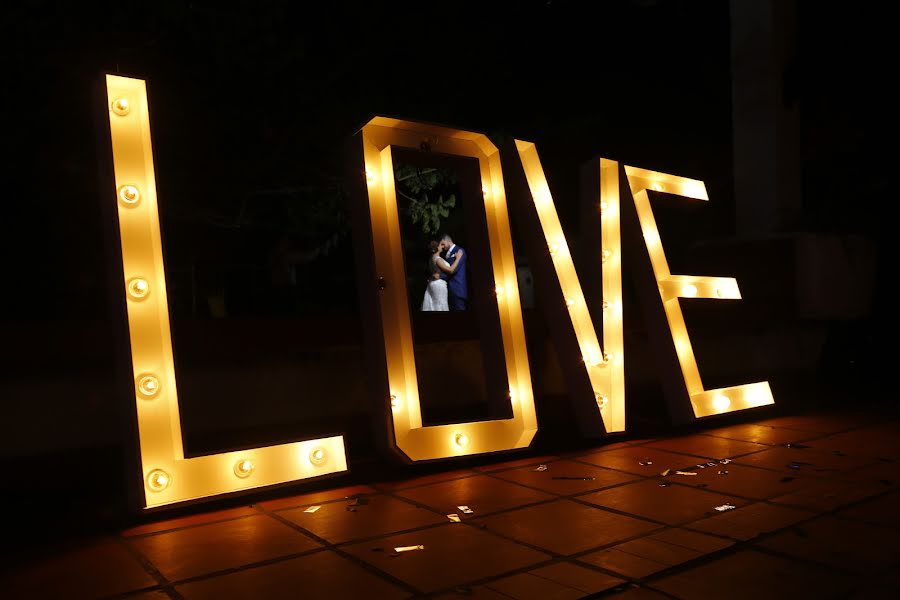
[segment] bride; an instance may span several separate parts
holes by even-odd
[[[441,272],[453,275],[462,257],[462,249],[458,252],[453,263],[448,263],[439,253],[445,249],[444,242],[431,241],[429,245],[431,256],[429,268],[431,273],[426,289],[421,309],[423,311],[449,311],[447,282],[441,278]]]

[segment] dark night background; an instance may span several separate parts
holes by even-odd
[[[723,307],[688,301],[685,311],[707,385],[769,379],[781,407],[894,401],[881,387],[886,363],[877,350],[890,343],[884,294],[893,100],[884,89],[892,34],[880,10],[801,0],[784,2],[637,0],[603,3],[533,2],[324,5],[271,2],[54,3],[34,0],[9,3],[2,8],[3,92],[2,310],[0,316],[0,388],[5,426],[0,448],[5,500],[23,511],[73,496],[69,507],[86,515],[77,524],[61,509],[59,520],[78,530],[121,521],[123,476],[119,466],[126,440],[114,387],[113,315],[107,300],[107,277],[116,267],[106,257],[100,201],[109,191],[100,185],[95,137],[92,86],[106,71],[147,78],[176,346],[196,388],[217,384],[227,398],[182,395],[187,448],[195,453],[295,438],[325,427],[346,432],[351,461],[359,473],[378,461],[372,447],[361,352],[362,337],[349,236],[340,217],[344,143],[370,116],[382,114],[485,132],[496,140],[510,135],[536,142],[571,245],[578,242],[578,167],[596,155],[706,181],[712,202],[704,206],[659,203],[658,216],[673,272],[735,275],[744,290],[745,302]],[[272,222],[290,221],[303,241],[316,236],[302,229],[312,219],[334,238],[327,265],[305,273],[302,307],[277,315],[254,299],[234,299],[221,315],[207,296],[188,294],[192,267],[207,278],[200,288],[223,287],[227,272],[252,272],[272,243]],[[567,392],[539,309],[527,309],[525,318],[542,427],[537,446],[576,436],[560,398]],[[637,360],[648,344],[640,313],[634,303],[625,306],[632,429],[666,426],[654,367]],[[304,386],[304,401],[294,401],[296,386]]]

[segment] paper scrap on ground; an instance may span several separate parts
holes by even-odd
[[[314,513],[322,507],[318,505],[314,506],[311,506],[304,510],[305,513]]]
[[[659,474],[664,477],[665,477],[669,475],[671,471],[671,469],[666,469]]]
[[[718,473],[718,475],[728,475],[729,473],[729,471],[727,470],[719,470]]]
[[[457,523],[461,522],[461,520],[458,514],[454,513],[452,514],[448,514],[447,517],[450,521],[451,522]]]
[[[537,472],[542,472],[547,470],[548,469],[547,465],[543,464],[539,465],[533,470]]]
[[[731,459],[725,458],[719,461],[720,464],[725,465],[730,463],[731,461]]]
[[[734,505],[728,504],[724,504],[719,506],[714,507],[716,511],[722,512],[734,509],[737,507]]]
[[[641,466],[646,466],[651,465],[654,463],[650,460],[646,460],[642,461],[638,461],[638,464]]]
[[[457,507],[462,513],[467,514],[471,514],[475,511],[471,509],[467,506],[463,505]]]
[[[414,545],[410,546],[395,547],[394,552],[400,553],[418,550],[424,550],[424,545]]]
[[[660,488],[661,487],[667,487],[671,485],[671,483],[667,481],[663,481],[658,484]]]
[[[696,472],[678,471],[675,472],[676,475],[692,476],[696,476],[697,474]]]

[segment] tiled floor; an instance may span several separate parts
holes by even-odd
[[[258,598],[362,599],[425,598],[505,600],[562,600],[588,597],[641,598],[900,598],[900,420],[883,414],[819,413],[727,426],[656,440],[631,440],[563,456],[511,457],[486,465],[382,483],[370,482],[141,524],[111,536],[44,553],[40,559],[18,563],[0,578],[2,598],[132,598],[140,600]],[[451,524],[446,516],[465,503],[475,512]],[[396,554],[394,547],[420,545],[424,548]],[[365,498],[349,511],[349,497]]]

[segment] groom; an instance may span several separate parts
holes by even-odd
[[[440,241],[441,249],[446,251],[445,256],[445,260],[452,265],[455,260],[457,253],[462,252],[459,263],[454,273],[450,274],[441,273],[441,277],[445,279],[448,285],[449,307],[451,311],[466,311],[468,295],[466,269],[467,253],[461,248],[454,244],[452,239],[449,234],[444,234]]]

